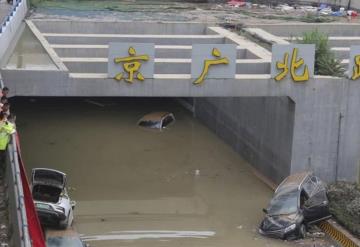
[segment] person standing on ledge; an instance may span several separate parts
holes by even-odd
[[[8,145],[10,139],[10,135],[16,132],[16,129],[14,124],[12,123],[7,121],[6,118],[5,114],[2,112],[0,112],[0,166],[3,167],[5,162],[7,145]]]

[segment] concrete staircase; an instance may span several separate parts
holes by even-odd
[[[360,45],[360,24],[356,23],[321,23],[316,25],[316,27],[312,24],[306,24],[304,23],[296,25],[296,32],[293,28],[294,25],[290,23],[287,24],[269,24],[249,25],[254,29],[260,29],[268,34],[268,36],[274,37],[278,40],[283,41],[287,41],[292,42],[300,38],[301,33],[317,30],[323,34],[328,35],[329,45],[337,58],[341,60],[346,69],[349,61],[350,46],[355,45]],[[278,41],[273,43],[279,43]]]
[[[146,43],[155,43],[155,74],[191,74],[191,54],[192,44],[212,44],[237,43],[228,39],[224,34],[212,30],[203,24],[197,24],[173,23],[169,24],[149,23],[117,23],[61,22],[63,21],[54,22],[50,25],[43,21],[32,21],[29,26],[38,37],[48,49],[56,54],[58,60],[68,69],[70,77],[81,78],[88,78],[89,73],[96,77],[104,78],[107,72],[108,54],[108,42],[115,42]],[[237,74],[269,74],[270,68],[270,59],[261,57],[240,42],[237,51]]]

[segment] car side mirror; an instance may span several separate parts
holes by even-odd
[[[263,208],[262,210],[265,214],[269,214],[268,213],[267,209]]]
[[[74,210],[76,205],[76,201],[71,201],[70,204],[73,210]]]

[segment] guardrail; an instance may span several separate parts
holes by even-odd
[[[23,0],[16,0],[9,12],[9,14],[1,21],[0,32],[0,36],[6,28],[9,23],[14,15],[15,15],[18,8],[21,2],[22,4]]]
[[[24,193],[19,163],[17,145],[16,138],[16,134],[11,135],[11,140],[8,146],[7,160],[7,164],[9,164],[8,169],[7,175],[9,195],[9,219],[11,224],[12,224],[11,228],[13,229],[11,238],[11,242],[13,246],[26,247],[31,247],[32,245],[30,238],[28,223],[27,219],[26,208],[24,198]]]
[[[28,0],[13,0],[16,1],[5,18],[4,20],[0,20],[1,21],[0,26],[0,61],[1,65],[4,61],[3,60],[7,59],[6,53],[9,51],[9,47],[11,46],[14,39],[18,33],[19,28],[20,28],[27,13],[28,7]]]

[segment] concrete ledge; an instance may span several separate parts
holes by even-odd
[[[36,37],[44,48],[50,57],[58,68],[62,71],[68,71],[68,70],[64,64],[60,59],[56,53],[46,40],[42,35],[41,33],[31,21],[27,20],[26,19],[26,23]]]
[[[108,45],[50,45],[60,57],[78,57],[82,58],[89,57],[108,57]],[[155,45],[155,58],[191,58],[192,49],[191,45],[184,46],[178,45]],[[237,46],[237,59],[258,59],[258,57],[248,50],[244,48]]]
[[[122,35],[97,36],[99,37],[91,36],[83,36],[46,36],[49,43],[56,44],[88,44],[105,45],[111,42],[120,42],[149,43],[153,43],[159,45],[191,45],[196,43],[205,44],[217,44],[224,43],[224,37],[216,35],[209,37],[199,35],[195,35],[191,37],[183,36],[166,37],[161,35],[156,36],[152,35],[148,37],[141,35],[134,36],[130,35],[129,36],[125,35],[121,36]]]
[[[245,28],[244,31],[250,35],[270,45],[275,44],[289,44],[289,42],[264,30],[259,28]]]
[[[226,43],[234,43],[239,45],[239,46],[244,48],[250,51],[259,58],[267,60],[271,60],[271,52],[270,52],[264,48],[242,37],[237,34],[220,27],[209,27],[209,30],[211,30],[225,37],[226,41]]]
[[[223,36],[221,35],[179,35],[157,34],[109,34],[89,33],[91,34],[85,33],[43,33],[41,34],[45,37],[76,37],[97,38],[145,38],[143,39],[154,38],[175,39],[199,39],[204,38],[202,39],[213,38],[223,38]]]
[[[77,21],[55,20],[46,19],[44,20],[35,20],[33,21],[40,31],[48,33],[52,32],[56,33],[89,33],[93,32],[106,34],[107,33],[136,34],[182,34],[186,35],[193,34],[206,34],[206,24],[202,23],[166,22],[147,22],[125,21],[117,22],[95,21],[83,21],[75,20]]]
[[[360,36],[360,23],[316,23],[316,26],[312,23],[287,22],[283,22],[279,24],[251,24],[246,27],[253,28],[259,28],[264,30],[276,36],[297,36],[302,33],[309,31],[312,31],[316,29],[321,32],[327,33],[330,36]]]
[[[108,62],[108,58],[62,58],[62,60],[65,64],[71,73],[107,73]],[[159,58],[155,58],[155,74],[191,74],[191,59],[177,59]],[[270,74],[270,62],[259,59],[247,59],[245,60],[237,60],[236,69],[237,74]]]
[[[70,73],[69,76],[73,78],[86,79],[108,79],[108,75],[105,73]],[[154,79],[191,79],[191,75],[189,74],[154,74]],[[271,79],[271,76],[267,74],[237,74],[236,76],[235,74],[235,79]]]

